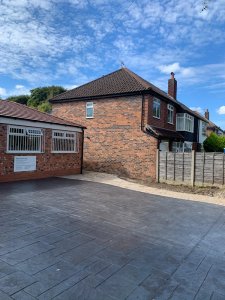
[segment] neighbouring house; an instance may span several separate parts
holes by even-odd
[[[89,169],[93,170],[119,174],[134,178],[155,180],[156,172],[156,158],[157,149],[164,151],[172,150],[175,151],[190,151],[198,148],[198,135],[195,130],[199,119],[203,119],[176,99],[177,89],[177,83],[173,72],[168,82],[168,93],[164,92],[152,84],[126,68],[121,69],[76,88],[61,94],[55,97],[50,101],[53,107],[53,115],[72,121],[78,121],[86,126],[85,136],[84,157],[84,166]]]
[[[209,113],[208,108],[205,112],[205,118],[208,120],[208,124],[206,130],[207,136],[209,136],[212,132],[217,134],[218,135],[223,135],[225,134],[223,130],[209,119]]]
[[[83,140],[84,132],[85,127],[69,121],[29,108],[24,105],[4,100],[0,100],[0,182],[48,177],[53,176],[74,174],[82,172]]]

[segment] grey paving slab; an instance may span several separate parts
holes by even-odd
[[[81,281],[76,285],[65,291],[54,298],[56,300],[75,300],[73,299],[82,300],[115,300],[117,299],[113,297],[109,295],[110,294],[106,291],[103,291],[99,289],[97,290],[88,286],[87,285],[85,281]]]
[[[12,265],[14,265],[18,263],[26,260],[40,253],[46,252],[49,250],[54,248],[55,247],[46,243],[38,242],[36,242],[32,244],[16,250],[7,254],[3,255],[0,255],[0,259]]]
[[[60,261],[60,259],[52,255],[51,251],[50,251],[43,253],[32,257],[32,258],[26,260],[16,265],[16,268],[19,269],[28,274],[31,275],[35,274],[55,264]]]
[[[0,299],[3,300],[12,300],[12,298],[8,295],[5,293],[1,291],[0,292]]]
[[[55,178],[42,180],[0,184],[0,299],[37,299],[41,300],[56,299],[94,299],[98,300],[133,299],[155,299],[159,300],[176,299],[205,300],[224,299],[225,289],[225,210],[223,206],[200,202],[195,202],[158,196],[137,192],[97,183]]]
[[[0,260],[0,278],[10,274],[10,273],[14,273],[17,269],[14,267],[8,264],[7,263]]]
[[[22,272],[18,272],[20,271],[13,273],[4,277],[0,279],[0,290],[10,295],[11,295],[24,288],[32,284],[35,280],[35,279]]]
[[[74,286],[79,282],[90,275],[90,274],[91,273],[86,270],[82,270],[66,280],[65,280],[60,283],[49,289],[45,292],[41,294],[38,298],[38,299],[43,300],[53,299],[53,298]],[[75,295],[74,296],[75,298]]]
[[[23,291],[20,291],[12,295],[12,298],[16,300],[33,300],[37,299],[35,298]]]

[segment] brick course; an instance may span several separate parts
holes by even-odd
[[[149,105],[147,97],[143,104],[143,110],[144,114],[142,117],[142,96],[134,96],[94,100],[94,118],[90,119],[86,119],[86,101],[79,101],[60,103],[53,103],[53,114],[64,119],[81,123],[86,126],[84,144],[84,167],[90,170],[101,171],[110,173],[114,173],[132,178],[146,179],[155,180],[155,167],[157,143],[157,139],[153,138],[142,131],[147,122]]]
[[[82,150],[82,133],[77,133],[78,137],[79,147],[79,153],[51,153],[51,145],[52,129],[44,129],[45,134],[45,138],[44,153],[36,154],[16,154],[12,154],[6,153],[7,145],[7,125],[0,125],[0,182],[9,181],[29,179],[39,178],[43,178],[53,176],[76,174],[81,172]],[[37,170],[29,172],[18,172],[14,173],[14,156],[36,156],[37,160]]]

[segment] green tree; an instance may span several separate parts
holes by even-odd
[[[7,100],[12,101],[19,103],[24,104],[30,107],[35,108],[43,112],[51,112],[51,105],[48,100],[61,93],[66,92],[66,89],[60,86],[49,86],[45,87],[39,87],[31,90],[31,95],[21,95],[8,97]]]
[[[31,90],[31,94],[30,98],[28,102],[28,106],[35,107],[37,107],[41,105],[42,103],[47,101],[57,95],[66,91],[67,90],[60,86],[50,86],[46,87],[39,87]]]
[[[17,96],[11,96],[6,99],[7,100],[15,102],[22,104],[23,104],[27,105],[27,103],[30,98],[30,96],[28,95],[21,95]]]
[[[44,112],[50,113],[52,108],[50,103],[48,101],[44,101],[46,102],[42,102],[39,106],[38,104],[38,107],[37,107],[39,111]]]
[[[223,152],[225,147],[225,136],[219,136],[214,133],[211,133],[209,137],[205,140],[203,144],[204,146],[204,150],[207,152]]]

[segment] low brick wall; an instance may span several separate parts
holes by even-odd
[[[82,133],[77,133],[78,137],[79,153],[51,153],[51,147],[52,129],[44,129],[45,134],[44,145],[44,153],[36,154],[12,154],[6,153],[7,145],[7,125],[0,125],[0,182],[41,178],[63,175],[79,174],[81,172],[82,156]],[[14,172],[14,156],[36,156],[37,166],[36,171],[20,172]]]

